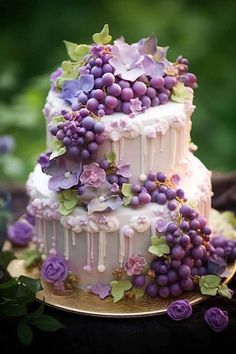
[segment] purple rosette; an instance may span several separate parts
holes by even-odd
[[[43,264],[41,270],[41,275],[43,279],[49,283],[55,283],[64,281],[67,278],[68,274],[68,267],[64,259],[60,257],[55,255],[56,256],[49,256]]]
[[[12,243],[13,244],[17,246],[25,246],[32,240],[33,232],[33,228],[31,224],[28,221],[24,220],[21,220],[17,221],[8,227],[8,238]]]
[[[188,300],[178,300],[173,302],[168,306],[167,311],[167,313],[172,320],[178,321],[189,318],[192,314],[192,307]]]
[[[228,311],[223,311],[220,309],[216,307],[212,307],[205,312],[204,317],[205,320],[212,330],[216,332],[220,332],[226,329],[229,323]]]

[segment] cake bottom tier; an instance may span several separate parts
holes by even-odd
[[[106,284],[115,278],[112,274],[114,269],[123,266],[125,260],[132,256],[137,255],[144,257],[149,262],[152,256],[148,251],[151,237],[157,233],[156,228],[158,223],[161,229],[163,223],[168,224],[174,216],[166,207],[153,203],[137,209],[122,207],[115,211],[108,213],[95,213],[89,216],[83,208],[77,207],[70,216],[60,216],[56,210],[57,202],[57,195],[47,190],[48,176],[42,173],[38,165],[30,177],[27,185],[31,200],[29,207],[36,217],[36,230],[34,240],[45,257],[55,253],[64,256],[68,263],[70,270],[78,275],[79,279],[78,287],[83,288],[100,283]],[[211,190],[210,173],[198,159],[190,155],[189,168],[184,179],[179,184],[184,190],[189,202],[196,206],[200,214],[208,218],[211,205]]]

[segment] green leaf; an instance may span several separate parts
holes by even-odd
[[[141,288],[134,288],[134,292],[135,298],[136,299],[143,297],[144,293],[144,290]]]
[[[25,267],[28,268],[37,265],[41,260],[41,255],[39,251],[35,249],[36,250],[27,250],[21,253],[20,257],[22,260],[23,258],[25,262],[24,263]]]
[[[0,254],[0,266],[5,269],[6,269],[8,265],[12,260],[16,258],[14,255],[15,254],[11,251],[1,251]]]
[[[18,317],[25,316],[27,313],[27,307],[25,303],[8,303],[2,307],[1,310],[3,315],[10,317]]]
[[[66,150],[66,147],[62,146],[64,147],[61,147],[58,149],[52,152],[50,156],[50,160],[54,159],[55,158],[64,154],[65,154]]]
[[[214,296],[217,294],[219,283],[220,285],[221,279],[219,276],[213,275],[205,275],[207,276],[202,276],[199,282],[199,284],[200,290],[203,295],[209,295]]]
[[[106,159],[111,163],[115,162],[116,158],[116,155],[114,151],[112,151],[106,154]]]
[[[43,315],[33,318],[32,317],[31,324],[34,326],[44,331],[50,332],[55,331],[59,329],[64,328],[64,325],[59,322],[59,321],[52,317],[51,316],[42,314]]]
[[[70,190],[66,190],[61,193],[61,194],[63,197],[63,199],[68,200],[70,200],[76,196],[76,191]]]
[[[51,119],[50,124],[51,125],[56,125],[66,120],[64,118],[62,115],[58,115],[56,116],[55,116]]]
[[[126,197],[130,197],[131,196],[132,198],[132,184],[127,183],[123,183],[121,191],[124,196]]]
[[[33,332],[31,328],[27,323],[22,321],[22,322],[19,323],[17,327],[17,335],[21,343],[27,346],[30,345],[33,339]]]
[[[70,210],[74,208],[77,204],[77,200],[73,199],[69,200],[64,200],[63,205],[66,210]]]
[[[132,197],[133,196],[125,196],[123,199],[124,204],[123,202],[124,206],[125,206],[130,204]]]
[[[109,35],[109,28],[108,24],[105,24],[103,28],[100,33],[95,33],[92,37],[93,41],[97,44],[102,44],[104,45],[110,43],[112,39],[112,37],[113,36]]]
[[[87,55],[89,51],[90,47],[89,45],[82,44],[78,45],[78,44],[67,41],[64,41],[68,54],[69,57],[74,61],[79,61],[85,57],[85,55]]]
[[[170,252],[170,247],[167,245],[165,236],[158,237],[156,236],[152,236],[151,239],[151,245],[148,250],[151,253],[159,257],[161,257],[165,254],[169,254]]]
[[[113,295],[114,301],[115,303],[122,299],[124,295],[125,291],[126,291],[132,288],[132,285],[130,281],[126,280],[120,280],[118,281],[112,281],[110,284],[112,288],[111,293],[112,297]]]
[[[1,284],[0,285],[0,290],[2,289],[6,289],[17,286],[17,282],[15,278],[13,278],[8,281]]]
[[[219,295],[227,298],[230,299],[232,298],[232,294],[233,294],[232,290],[228,288],[229,287],[225,284],[223,284],[219,286],[218,289],[218,293]]]
[[[69,210],[65,209],[64,205],[62,204],[60,204],[58,210],[61,215],[66,216],[70,214],[73,210],[74,209]]]
[[[221,215],[224,220],[225,220],[235,228],[236,228],[236,218],[233,212],[229,211],[226,211],[221,214]]]
[[[43,314],[45,307],[44,303],[41,303],[39,307],[33,312],[31,312],[31,313],[27,315],[27,319],[30,320],[34,319],[32,318],[40,317],[42,314],[43,316]]]
[[[56,139],[52,140],[49,142],[49,147],[52,151],[56,151],[62,147],[63,147],[63,143],[60,141]]]
[[[76,206],[78,204],[78,200],[77,195],[75,190],[66,190],[59,194],[59,212],[63,215],[65,216],[70,214]]]
[[[192,98],[193,95],[190,88],[186,87],[183,82],[178,82],[176,86],[174,87],[173,88],[173,93],[171,96],[172,101],[178,102],[179,103],[183,103],[188,99]]]
[[[60,90],[63,86],[64,81],[69,80],[73,80],[78,78],[79,74],[79,70],[83,63],[84,62],[74,63],[70,61],[64,61],[61,65],[63,71],[62,75],[58,78],[57,83],[57,88]]]
[[[35,279],[22,275],[18,278],[18,282],[19,282],[23,284],[31,291],[35,293],[43,289],[41,283],[40,279]]]
[[[207,288],[203,286],[199,288],[201,289],[200,290],[203,295],[207,295],[214,296],[217,294],[217,288]]]

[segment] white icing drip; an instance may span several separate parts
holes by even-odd
[[[122,266],[123,264],[123,262],[125,254],[125,243],[124,228],[127,226],[123,226],[119,231],[119,265]]]
[[[92,268],[91,267],[91,236],[89,232],[86,232],[86,237],[87,253],[87,263],[83,268],[85,271],[90,272],[91,272]]]
[[[124,159],[125,149],[125,141],[123,137],[120,139],[120,159],[123,160]]]
[[[42,219],[38,219],[40,220],[39,225],[40,226],[39,229],[40,229],[39,236],[39,240],[40,244],[42,244],[44,239],[43,236],[43,220]]]
[[[127,237],[128,243],[128,258],[132,257],[133,253],[133,237]]]
[[[151,236],[156,236],[156,218],[152,218],[150,224],[151,222]]]
[[[91,233],[90,236],[90,247],[91,245],[90,250],[90,256],[91,262],[93,265],[94,259],[94,233]]]
[[[52,245],[55,249],[57,245],[57,239],[56,224],[56,220],[53,220],[52,223],[52,231],[53,241],[53,245]]]
[[[40,219],[36,217],[36,236],[35,234],[38,244],[40,241],[40,224],[41,220]]]
[[[71,231],[72,237],[72,246],[76,246],[76,235],[74,231],[73,230]]]
[[[149,155],[150,163],[149,170],[152,171],[154,167],[155,147],[155,140],[153,139],[149,139],[149,150],[150,148]]]
[[[163,135],[159,135],[159,148],[160,152],[163,152],[164,148],[163,150],[163,139],[164,139]]]
[[[118,141],[112,141],[112,150],[115,154],[116,156],[116,161],[119,161],[120,159],[120,142]]]
[[[176,129],[173,127],[171,127],[171,150],[172,154],[171,163],[172,170],[173,170],[175,166],[176,154]]]
[[[140,154],[141,170],[141,174],[145,174],[145,160],[147,153],[146,139],[147,139],[144,133],[142,135],[141,133],[140,142]]]
[[[99,233],[99,237],[98,248],[99,246],[98,253],[98,264],[97,268],[98,272],[102,272],[101,273],[105,271],[104,258],[106,243],[106,232],[104,230],[100,230]]]
[[[64,228],[64,255],[66,260],[70,259],[69,258],[69,229],[65,227]]]

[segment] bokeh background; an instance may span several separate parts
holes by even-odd
[[[228,0],[221,1],[215,0],[196,1],[178,0],[101,0],[97,1],[87,0],[18,0],[0,1],[0,135],[12,134],[16,140],[16,147],[13,153],[0,157],[0,179],[4,182],[24,182],[29,172],[33,167],[38,154],[45,150],[45,133],[44,120],[41,112],[49,86],[48,76],[67,56],[62,40],[64,39],[78,43],[91,42],[92,34],[101,30],[103,24],[108,22],[113,39],[125,34],[126,42],[134,42],[143,37],[147,37],[153,32],[157,35],[160,46],[170,45],[168,58],[173,61],[180,53],[190,60],[190,70],[198,76],[199,87],[195,96],[195,104],[197,108],[193,116],[192,140],[200,147],[196,154],[211,170],[226,171],[236,170],[236,43],[236,2]]]

